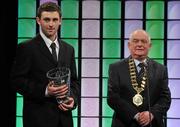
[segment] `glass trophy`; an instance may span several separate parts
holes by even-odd
[[[48,71],[47,73],[47,77],[50,81],[54,81],[55,86],[58,86],[66,84],[68,87],[68,91],[65,98],[60,98],[56,97],[56,99],[59,104],[62,103],[66,103],[68,100],[69,95],[70,97],[70,75],[71,77],[70,69],[66,67],[56,67],[58,68],[54,68]]]

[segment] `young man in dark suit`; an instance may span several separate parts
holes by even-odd
[[[62,40],[58,39],[58,34],[57,32],[62,22],[61,18],[61,12],[59,7],[56,3],[48,2],[43,4],[38,8],[37,15],[37,22],[40,27],[40,33],[32,39],[22,43],[18,45],[17,49],[17,53],[12,67],[11,78],[11,83],[13,88],[19,93],[23,96],[23,127],[73,127],[72,110],[75,109],[78,103],[79,89],[79,83],[76,70],[74,51],[74,48]],[[65,97],[69,90],[67,84],[61,85],[60,86],[54,85],[54,81],[49,81],[46,75],[48,71],[52,69],[58,67],[66,67],[70,69],[71,76],[70,81],[70,95],[67,101],[62,103],[57,103],[57,98],[61,99]],[[51,49],[51,44],[53,43],[55,47],[54,50],[55,56],[55,60],[52,54],[54,49]]]
[[[108,91],[108,96],[107,100],[108,104],[114,111],[112,123],[112,127],[164,127],[163,117],[166,113],[170,106],[171,100],[171,96],[170,91],[168,85],[168,76],[167,67],[156,62],[148,57],[148,53],[151,47],[151,41],[150,37],[147,32],[141,29],[138,29],[131,33],[128,44],[128,46],[130,53],[129,57],[117,62],[110,65],[109,68]]]

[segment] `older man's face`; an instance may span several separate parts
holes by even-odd
[[[141,60],[142,59],[146,58],[148,55],[149,50],[151,47],[151,42],[150,44],[148,36],[145,32],[141,31],[138,31],[133,33],[131,38],[128,44],[128,46],[130,53],[131,54],[133,58]]]

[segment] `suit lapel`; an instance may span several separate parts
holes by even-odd
[[[45,55],[49,60],[50,61],[51,61],[55,64],[57,64],[56,60],[55,62],[54,60],[51,53],[46,45],[44,41],[40,35],[37,35],[37,43],[39,47],[39,51],[40,50],[43,55],[44,53],[44,57]]]
[[[152,83],[153,79],[153,75],[155,74],[154,71],[155,67],[154,69],[153,64],[152,59],[151,61],[148,57],[148,65],[147,69],[148,75],[147,73],[148,78],[147,76],[148,80],[149,89],[153,88],[153,81]],[[150,91],[151,91],[151,90],[150,89]]]
[[[64,60],[66,55],[64,54],[66,53],[65,49],[61,40],[59,38],[58,43],[59,41],[59,47],[58,60],[58,67],[63,66],[65,66],[63,61],[66,61]]]

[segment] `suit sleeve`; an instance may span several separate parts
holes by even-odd
[[[162,116],[165,115],[170,106],[171,102],[171,95],[170,90],[168,86],[168,74],[167,67],[164,67],[162,70],[164,71],[159,71],[163,73],[159,74],[161,78],[160,79],[160,91],[159,89],[160,95],[158,99],[155,104],[151,107],[151,111],[157,120],[157,122],[159,117],[161,119]]]
[[[43,99],[45,96],[45,85],[41,85],[35,78],[30,75],[32,63],[32,57],[31,50],[26,43],[24,44],[22,43],[18,45],[16,52],[16,56],[13,63],[10,76],[11,84],[12,88],[16,90],[16,92],[17,92],[25,97],[32,98],[39,100]]]
[[[108,104],[119,116],[122,121],[127,123],[128,124],[129,122],[130,124],[133,119],[136,113],[138,113],[138,110],[128,101],[127,101],[121,97],[119,93],[120,91],[119,85],[120,85],[117,69],[117,67],[115,67],[112,65],[110,65],[109,67],[109,71],[108,88],[108,96],[107,100]]]
[[[75,109],[78,104],[79,98],[80,89],[79,80],[77,76],[77,72],[75,60],[74,49],[73,50],[71,60],[71,68],[70,66],[71,70],[71,83],[70,87],[71,85],[71,90],[70,95],[74,98],[75,102],[75,105],[74,107]]]

